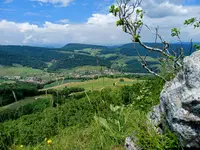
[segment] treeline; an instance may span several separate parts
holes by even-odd
[[[61,59],[65,57],[66,56],[61,53],[57,52],[56,53],[56,49],[45,48],[39,47],[23,46],[0,46],[0,51],[7,52],[12,54],[16,54],[24,56],[28,56],[35,59],[47,62],[51,61],[53,59]]]
[[[34,84],[21,82],[17,82],[12,84],[7,84],[5,83],[0,85],[0,106],[4,106],[15,102],[16,101],[17,101],[29,96],[34,96],[39,94],[38,89],[39,89],[41,85]]]
[[[69,51],[80,50],[88,48],[95,49],[100,49],[102,50],[109,49],[105,46],[95,45],[86,44],[74,43],[70,43],[66,45],[60,50],[68,50]]]
[[[117,48],[120,50],[120,54],[122,54],[128,56],[138,56],[136,51],[133,49],[135,48],[139,51],[141,56],[145,56],[148,55],[150,57],[156,58],[161,55],[160,54],[153,52],[149,52],[143,47],[138,43],[132,44],[134,43],[128,43],[130,44],[126,44],[119,47]],[[179,44],[181,43],[171,43],[169,49],[173,49],[175,53],[180,53],[181,46],[184,50],[184,55],[189,55],[196,50],[194,46],[189,43],[182,43],[182,45]],[[151,47],[155,47],[155,43],[145,43],[146,45]],[[157,47],[161,49],[163,49],[163,45],[161,43],[157,43],[156,46]]]
[[[22,46],[0,46],[0,65],[11,66],[14,64],[19,64],[25,66],[31,67],[37,69],[41,69],[48,68],[48,71],[56,71],[60,69],[69,69],[80,66],[88,65],[95,66],[100,66],[98,65],[110,67],[110,62],[101,58],[97,58],[93,56],[83,54],[69,53],[62,53],[57,51],[60,49],[52,49],[36,47]],[[52,65],[49,69],[46,63],[48,62],[52,62]]]
[[[19,64],[24,66],[31,67],[37,69],[43,69],[47,67],[47,64],[44,62],[35,58],[30,57],[27,55],[28,56],[22,55],[21,55],[17,53],[8,52],[0,51],[0,65],[8,66],[12,66],[14,64]]]
[[[70,88],[65,87],[63,90],[60,90],[50,89],[46,91],[41,91],[37,92],[37,95],[46,94],[50,94],[52,95],[52,99],[46,98],[40,98],[36,99],[31,103],[24,105],[26,106],[22,106],[15,108],[10,108],[0,109],[0,123],[4,122],[7,120],[15,120],[23,116],[24,115],[26,115],[34,113],[41,112],[48,107],[52,107],[51,106],[55,107],[58,105],[64,104],[66,101],[72,98],[77,98],[75,99],[81,98],[85,96],[85,93],[77,93],[78,92],[82,92],[86,90],[83,88],[74,87]],[[71,95],[72,93],[76,93],[78,94]]]
[[[36,100],[31,103],[27,104],[24,106],[22,106],[14,108],[10,108],[0,109],[0,123],[2,123],[8,120],[15,120],[23,116],[24,115],[33,114],[31,113],[41,112],[48,107],[50,107],[52,105],[50,99],[46,98],[40,98]]]

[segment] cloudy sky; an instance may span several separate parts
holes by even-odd
[[[116,19],[112,15],[108,13],[109,6],[116,2],[113,0],[0,0],[0,45],[22,45],[57,46],[62,46],[68,43],[83,43],[92,44],[109,45],[122,44],[131,42],[131,37],[123,32],[120,27],[116,27],[115,23]],[[199,42],[200,40],[200,29],[195,30],[191,27],[185,26],[183,24],[184,20],[193,17],[200,17],[200,0],[143,0],[142,7],[145,11],[145,15],[144,22],[150,26],[153,29],[158,26],[160,32],[164,37],[164,38],[170,42],[177,42],[177,39],[171,37],[170,34],[171,29],[175,27],[181,28],[181,39],[186,42],[193,38],[193,40]],[[142,31],[142,39],[147,42],[152,42],[155,38],[151,32],[144,28]]]

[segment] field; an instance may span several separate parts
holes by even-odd
[[[79,80],[60,80],[62,81],[57,81],[50,84],[44,86],[45,90],[47,88],[50,88],[61,85],[68,83],[77,82],[82,82]]]
[[[73,72],[79,72],[92,71],[90,70],[95,71],[100,71],[102,69],[106,69],[106,67],[98,66],[93,66],[87,65],[85,66],[81,66],[70,69],[61,69],[60,68],[59,73],[63,75],[69,74]]]
[[[41,75],[45,74],[45,72],[41,70],[37,69],[35,69],[28,67],[17,66],[15,67],[10,67],[0,66],[0,76],[19,76],[24,77],[28,76]]]
[[[43,90],[50,89],[62,89],[67,86],[68,87],[78,87],[85,88],[87,90],[97,90],[101,89],[105,87],[112,87],[114,85],[131,85],[136,81],[131,79],[125,78],[122,79],[125,81],[121,82],[120,83],[120,78],[115,79],[105,78],[101,78],[96,80],[91,80],[83,82],[73,82],[60,85],[59,85],[52,87],[43,89]]]

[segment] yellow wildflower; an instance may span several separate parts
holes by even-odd
[[[20,145],[20,148],[23,148],[23,145]]]
[[[52,144],[52,140],[50,138],[47,142],[49,145]]]

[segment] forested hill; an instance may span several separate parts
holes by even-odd
[[[76,67],[89,65],[92,66],[104,66],[113,68],[121,71],[130,72],[144,72],[144,69],[142,69],[139,62],[138,63],[137,54],[134,49],[134,45],[137,48],[142,56],[148,55],[147,63],[154,66],[158,64],[157,60],[154,58],[157,58],[158,54],[150,52],[150,53],[140,45],[137,42],[135,45],[131,43],[120,46],[115,46],[111,47],[95,45],[84,44],[74,43],[70,43],[61,48],[46,48],[42,47],[20,46],[0,46],[0,65],[8,66],[12,66],[14,64],[19,64],[23,66],[26,66],[38,69],[42,69],[46,68],[50,71],[56,71],[60,69],[71,69]],[[190,43],[183,43],[183,47],[185,51],[185,56],[190,54],[195,50]],[[175,51],[180,51],[180,44],[175,43],[170,46]],[[154,43],[144,43],[149,46],[154,47]],[[162,48],[162,44],[157,44],[158,47]]]
[[[27,56],[37,59],[47,62],[51,61],[53,59],[60,59],[64,58],[64,55],[60,53],[56,52],[57,49],[44,48],[40,47],[22,46],[0,46],[0,52],[2,51],[7,52],[14,55],[16,54],[20,55]]]
[[[14,64],[19,64],[23,66],[26,66],[38,69],[41,69],[48,68],[49,71],[55,71],[59,69],[70,69],[73,67],[75,67],[87,65],[95,66],[100,65],[108,67],[110,67],[110,62],[107,60],[102,59],[104,58],[98,58],[95,56],[78,53],[71,52],[67,52],[63,53],[63,49],[42,48],[40,47],[20,46],[0,46],[0,65],[9,66],[13,65]],[[51,66],[47,66],[48,63],[51,63]]]
[[[14,64],[19,64],[25,66],[34,68],[39,69],[43,69],[47,67],[47,64],[44,62],[40,60],[33,57],[28,56],[19,54],[20,53],[16,53],[10,52],[0,51],[0,65],[8,66],[12,66]]]
[[[148,56],[153,57],[157,57],[158,55],[157,53],[153,53],[153,52],[148,53],[147,50],[138,43],[132,44],[134,43],[129,43],[118,47],[119,50],[120,48],[120,53],[128,56],[137,56],[137,52],[133,49],[135,48],[138,49],[142,57],[143,56],[148,55]],[[195,48],[189,43],[183,43],[182,46],[184,50],[184,55],[186,55],[186,56],[191,54],[191,53],[195,51]],[[180,43],[172,43],[174,44],[170,44],[169,50],[170,48],[172,49],[176,52],[179,52],[180,51],[180,47],[181,47]],[[145,43],[146,45],[151,47],[155,47],[155,43]],[[156,46],[157,47],[162,49],[163,47],[163,45],[161,43],[157,43]]]
[[[89,48],[90,49],[101,49],[102,50],[107,49],[109,48],[105,46],[95,45],[86,44],[74,43],[70,43],[61,48],[63,50],[73,51],[76,50],[80,50]]]

